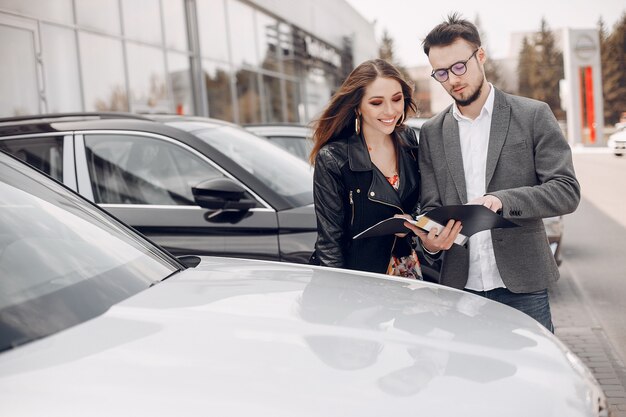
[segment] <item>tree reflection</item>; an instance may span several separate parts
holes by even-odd
[[[100,99],[96,99],[94,106],[97,111],[105,112],[106,111],[128,111],[128,96],[126,90],[123,86],[119,85],[112,86],[111,92],[107,100]]]

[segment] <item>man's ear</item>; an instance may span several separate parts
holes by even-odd
[[[479,61],[483,64],[485,63],[487,56],[485,49],[481,46],[478,51],[477,54]]]

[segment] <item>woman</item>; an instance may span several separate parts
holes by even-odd
[[[353,236],[380,221],[395,215],[415,214],[419,199],[419,173],[417,159],[417,140],[412,130],[402,125],[406,115],[417,111],[411,96],[412,89],[393,65],[381,59],[375,59],[363,63],[354,69],[334,96],[316,123],[313,137],[314,145],[310,157],[315,166],[314,177],[314,195],[318,233],[315,256],[321,265],[412,277],[421,279],[421,272],[410,237],[391,235],[352,240]]]

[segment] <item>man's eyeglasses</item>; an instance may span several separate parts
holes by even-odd
[[[473,58],[476,54],[480,48],[477,48],[467,60],[457,62],[447,68],[434,69],[431,74],[431,78],[432,77],[439,82],[442,83],[448,80],[449,76],[449,71],[455,75],[460,76],[465,74],[467,70],[467,62]]]

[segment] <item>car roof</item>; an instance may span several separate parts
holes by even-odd
[[[30,135],[36,136],[43,133],[66,132],[85,130],[121,130],[152,133],[169,137],[179,141],[209,156],[217,163],[238,179],[250,186],[267,202],[276,210],[283,210],[292,207],[291,203],[275,192],[268,185],[246,170],[230,157],[226,155],[214,146],[192,134],[196,130],[215,128],[227,126],[239,129],[244,128],[233,123],[217,119],[195,116],[185,116],[166,114],[149,114],[143,115],[128,113],[106,112],[87,112],[83,113],[61,113],[5,118],[0,119],[0,138],[15,136],[26,137]]]
[[[244,125],[244,128],[258,135],[265,136],[311,136],[312,130],[309,126],[296,124],[268,124],[258,125]]]
[[[415,127],[419,128],[428,120],[430,119],[426,118],[422,118],[410,117],[412,118],[408,118],[403,122],[407,125],[411,127]]]

